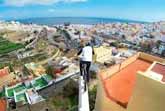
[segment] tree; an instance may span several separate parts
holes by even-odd
[[[161,41],[159,39],[156,43],[156,47],[159,48],[161,43]]]
[[[79,39],[82,39],[80,38],[81,36],[81,35],[80,31],[77,31],[77,35],[79,35]]]
[[[126,38],[126,36],[124,35],[122,35],[122,40],[125,40]]]
[[[145,41],[141,42],[140,46],[141,44],[141,49],[146,52],[151,52],[152,50],[152,42],[150,41]]]
[[[52,75],[53,75],[53,67],[49,65],[48,65],[46,69],[46,73]]]
[[[114,42],[110,43],[110,46],[117,47],[118,47],[120,43],[117,41],[118,42]]]
[[[33,31],[34,34],[38,34],[38,31],[36,30]]]
[[[165,50],[163,50],[161,56],[164,57],[165,57]]]
[[[9,67],[10,72],[14,72],[15,73],[14,69],[12,64],[10,62]]]

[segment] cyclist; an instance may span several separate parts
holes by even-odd
[[[88,84],[90,80],[90,76],[89,71],[92,60],[92,56],[94,55],[94,50],[89,41],[87,44],[86,42],[86,45],[82,47],[79,51],[77,55],[80,55],[80,73],[82,77],[83,73],[83,69],[84,65],[86,65],[85,69],[86,67],[85,71],[86,69],[86,74],[85,74]]]

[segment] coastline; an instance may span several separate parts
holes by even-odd
[[[83,24],[90,25],[97,24],[106,23],[104,24],[111,23],[119,23],[117,22],[124,23],[148,23],[150,22],[140,21],[130,20],[124,19],[108,18],[91,17],[90,17],[38,17],[40,18],[35,18],[19,19],[13,21],[16,21],[17,21],[21,23],[28,24],[32,23],[42,25],[50,25],[48,26],[56,25],[60,25],[65,23],[69,23],[68,22],[72,24]],[[12,21],[13,20],[6,20],[8,21]]]

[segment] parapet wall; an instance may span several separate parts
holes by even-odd
[[[141,53],[136,53],[136,54],[130,57],[121,63],[120,70],[126,67],[130,64],[135,61],[139,58],[139,54]]]
[[[162,62],[160,63],[165,62],[165,59],[164,59],[154,56],[144,53],[139,53],[139,58],[150,62],[155,62],[153,61]]]
[[[147,75],[141,72],[138,72],[138,74],[136,76],[137,79],[136,80],[135,88],[133,92],[133,94],[130,101],[128,105],[128,110],[126,111],[165,111],[164,102],[165,104],[165,84],[164,84],[159,81],[154,80]]]
[[[99,72],[100,75],[102,80],[107,79],[107,78],[112,76],[113,74],[117,73],[120,69],[120,64],[117,64],[115,65],[110,68]]]
[[[140,59],[142,59],[149,62],[153,63],[154,61],[161,62],[161,63],[164,62],[165,64],[165,59],[164,59],[150,55],[145,53],[139,52],[134,55],[130,57],[121,63],[119,64],[115,64],[117,65],[112,66],[109,68],[105,70],[101,71],[100,72],[101,76],[102,74],[102,79],[105,79],[112,76],[114,74],[118,72],[129,65],[130,64],[139,58]]]
[[[136,54],[130,57],[121,63],[119,64],[115,64],[117,65],[112,66],[109,68],[105,70],[101,71],[100,72],[101,77],[103,80],[110,77],[114,74],[118,72],[133,62],[138,58],[140,53],[136,53]]]

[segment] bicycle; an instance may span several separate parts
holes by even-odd
[[[79,75],[83,77],[84,83],[84,93],[86,91],[87,87],[87,70],[86,69],[87,65],[86,64],[82,64],[82,75]],[[73,59],[78,60],[76,61],[80,60],[80,58],[76,56],[74,56]]]
[[[86,64],[82,64],[82,74],[84,82],[84,93],[86,91],[87,87],[87,73],[86,66],[87,68]]]

